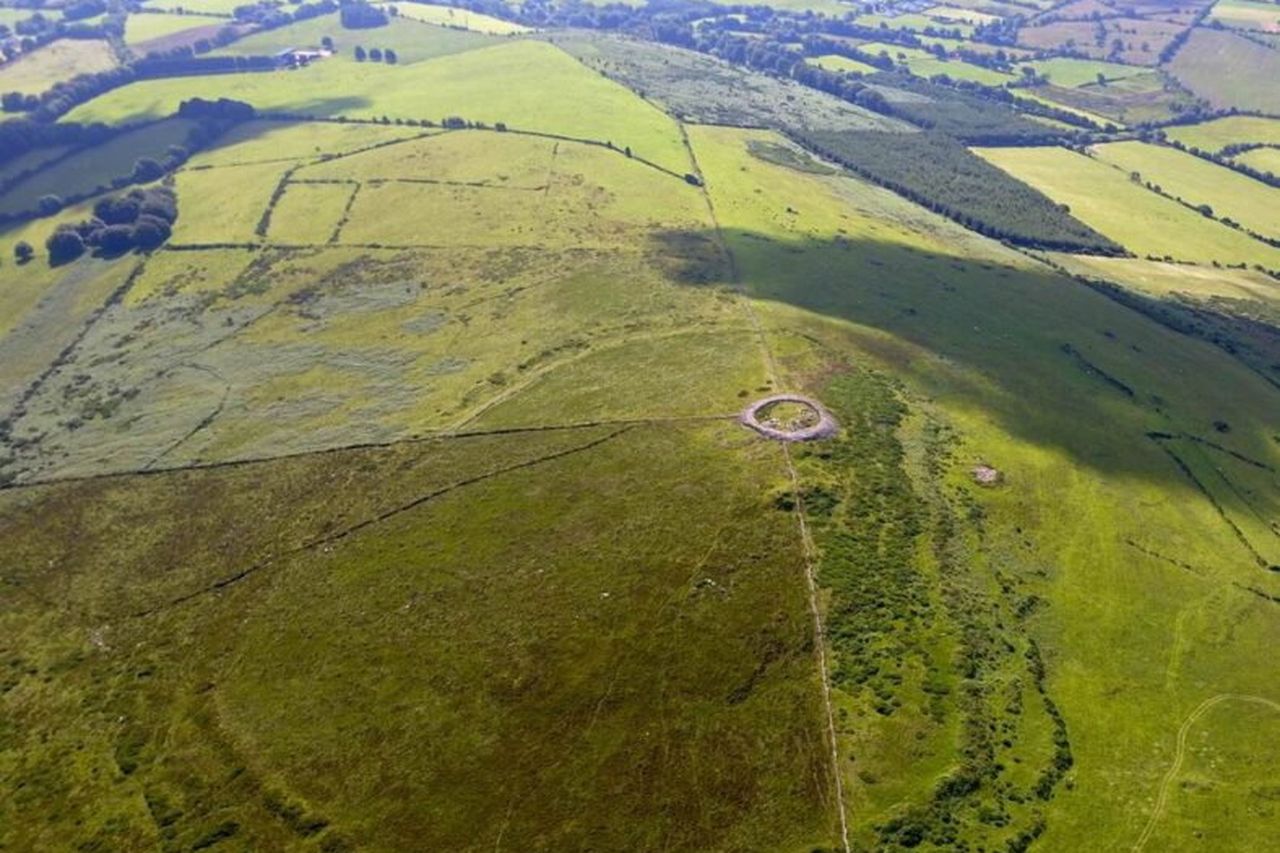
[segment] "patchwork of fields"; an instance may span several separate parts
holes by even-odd
[[[209,54],[256,57],[333,41],[336,53],[294,70],[139,79],[86,100],[51,126],[104,121],[103,140],[30,147],[3,165],[0,290],[0,778],[0,849],[599,850],[1264,850],[1271,842],[1280,721],[1272,651],[1280,641],[1280,255],[1273,186],[1135,132],[1077,132],[1060,113],[1037,124],[1004,102],[821,52],[804,65],[850,73],[857,90],[819,89],[752,62],[524,17],[522,23],[444,6],[404,3],[384,26],[344,28],[337,13],[264,28]],[[1165,64],[1159,51],[1196,18],[1198,7],[1141,3],[1131,19],[1090,0],[1060,5],[962,1],[858,15],[856,23],[969,34],[1020,13],[1019,45],[1054,48],[1079,29],[1084,59],[1054,54],[1026,63],[1051,81],[1016,92],[1111,122],[1166,120],[1189,98],[1156,65],[1204,97],[1258,98],[1255,71],[1229,97],[1221,62],[1206,73],[1202,38],[1245,38],[1200,27]],[[120,229],[132,184],[177,198],[159,243],[55,258],[55,235]],[[840,429],[817,443],[777,444],[737,422],[749,402],[782,391],[819,399]],[[1165,137],[1210,152],[1254,165],[1277,149],[1276,118],[1232,115],[1164,129]],[[999,85],[1022,74],[864,37],[863,50],[900,55],[913,74]],[[185,14],[129,13],[124,38],[135,47],[236,13],[221,0],[191,0]],[[395,50],[396,63],[357,60],[355,47]],[[846,12],[839,4],[783,0],[772,7]]]

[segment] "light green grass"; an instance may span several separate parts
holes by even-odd
[[[1126,173],[1108,165],[1060,148],[1026,148],[1022,149],[974,149],[976,153],[1059,202],[1068,205],[1074,216],[1140,256],[1168,257],[1199,262],[1259,263],[1268,268],[1280,268],[1280,251],[1200,215],[1131,181]]]
[[[908,13],[893,15],[876,13],[860,15],[855,21],[861,26],[878,27],[884,22],[891,29],[902,29],[922,33],[927,28],[938,30],[954,30],[966,37],[972,34],[975,25],[962,21],[944,21],[937,17],[926,14]]]
[[[228,22],[223,18],[201,15],[183,15],[136,13],[128,16],[125,27],[125,42],[132,47],[142,45],[148,42],[188,30],[211,26],[224,25]]]
[[[936,20],[943,21],[960,21],[972,24],[985,24],[995,22],[1001,18],[997,15],[952,5],[937,5],[924,10],[923,14]]]
[[[335,56],[321,60],[321,64],[356,62],[353,55],[355,47],[393,49],[397,55],[397,65],[406,65],[424,60],[463,52],[495,43],[493,39],[475,32],[466,32],[434,26],[409,19],[393,18],[387,26],[368,29],[344,29],[335,13],[309,19],[283,27],[251,35],[215,51],[211,55],[272,55],[291,48],[320,47],[322,39],[327,36],[332,39],[337,52]]]
[[[1206,204],[1211,206],[1216,217],[1230,218],[1248,229],[1269,237],[1280,239],[1280,218],[1276,214],[1280,193],[1262,183],[1187,153],[1168,147],[1134,141],[1104,144],[1093,148],[1098,157],[1129,173],[1138,172],[1144,181],[1159,185],[1164,192],[1196,206]]]
[[[267,236],[270,242],[290,244],[314,244],[327,242],[334,231],[355,189],[355,185],[339,184],[314,184],[290,183],[273,209]]]
[[[531,28],[516,23],[462,8],[449,6],[439,6],[413,2],[395,3],[401,17],[450,28],[461,28],[490,35],[506,36],[531,32]]]
[[[181,214],[174,228],[173,241],[179,243],[256,242],[255,230],[281,177],[289,167],[289,163],[263,163],[206,170],[185,169],[176,175],[175,189]]]
[[[1209,21],[1218,21],[1232,28],[1270,32],[1280,31],[1280,11],[1274,3],[1260,2],[1253,0],[1216,0],[1209,16]]]
[[[868,64],[839,55],[828,55],[806,59],[806,61],[830,71],[852,72],[859,74],[869,74],[876,73],[879,69]]]
[[[99,40],[60,39],[24,54],[0,67],[0,90],[21,92],[25,94],[38,94],[47,90],[55,83],[69,80],[79,74],[89,74],[112,69],[118,64],[114,53],[107,41]]]
[[[117,89],[70,112],[66,120],[118,122],[171,113],[181,100],[195,96],[210,98],[233,96],[253,104],[260,109],[375,118],[382,115],[438,121],[451,114],[492,123],[503,121],[512,127],[610,141],[682,174],[688,170],[688,159],[674,121],[626,89],[593,73],[560,50],[542,42],[518,41],[408,66],[322,62],[296,72],[259,73],[146,81]]]
[[[324,122],[297,123],[259,120],[238,124],[217,139],[213,146],[196,154],[190,161],[191,167],[236,165],[273,160],[299,160],[318,159],[325,155],[337,155],[389,141],[430,133],[428,129],[389,125],[351,124]]]
[[[1280,175],[1280,148],[1274,147],[1265,147],[1251,150],[1243,153],[1233,158],[1234,161],[1265,173],[1269,172],[1274,175]]]
[[[1171,127],[1164,130],[1169,139],[1180,141],[1188,146],[1215,153],[1228,145],[1254,143],[1280,145],[1280,119],[1251,116],[1230,116],[1199,124]]]
[[[897,62],[905,65],[914,74],[927,79],[939,74],[945,74],[953,79],[971,81],[990,86],[1000,86],[1016,79],[1013,75],[974,65],[957,59],[941,60],[928,51],[921,49],[880,42],[871,42],[861,46],[861,50],[874,55],[886,53]]]
[[[0,211],[15,213],[34,209],[40,198],[46,195],[68,196],[110,189],[114,178],[130,176],[137,158],[146,157],[162,160],[170,146],[184,144],[195,123],[181,119],[172,119],[122,134],[102,144],[80,151],[49,168],[40,171],[16,185],[0,198]]]
[[[189,13],[232,16],[236,7],[244,4],[234,0],[148,0],[144,4],[144,8],[155,11],[169,11],[182,10]]]
[[[1069,88],[1096,84],[1100,73],[1108,82],[1146,73],[1147,69],[1140,67],[1096,60],[1056,57],[1050,59],[1027,62],[1024,66],[1034,68],[1038,74],[1047,75],[1052,84]]]

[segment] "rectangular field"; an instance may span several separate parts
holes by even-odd
[[[324,183],[314,184],[290,182],[272,210],[268,236],[271,242],[295,245],[322,244],[329,242],[359,185],[355,183]]]
[[[1280,87],[1275,84],[1280,78],[1280,51],[1268,48],[1232,32],[1201,28],[1196,28],[1166,68],[1186,87],[1221,110],[1232,107],[1280,114]]]
[[[311,18],[279,28],[259,32],[214,51],[211,55],[235,55],[239,56],[270,55],[292,48],[319,48],[325,36],[332,40],[336,53],[321,62],[355,63],[354,51],[357,47],[395,50],[398,65],[406,65],[437,57],[446,56],[498,43],[496,39],[479,33],[425,24],[408,17],[393,17],[386,26],[369,29],[345,29],[335,13]]]
[[[1257,263],[1271,269],[1280,269],[1280,250],[1255,240],[1146,189],[1131,180],[1126,172],[1062,148],[974,148],[975,153],[1068,207],[1076,218],[1141,256],[1168,257],[1196,262]]]
[[[1175,126],[1164,129],[1167,137],[1191,147],[1197,148],[1215,154],[1228,145],[1254,143],[1280,146],[1280,119],[1254,116],[1228,116],[1199,124]]]
[[[80,74],[90,74],[114,68],[118,63],[114,52],[107,41],[91,39],[59,39],[20,56],[15,60],[0,66],[0,92],[16,91],[25,94],[38,94],[50,88],[54,83],[68,80]]]
[[[1229,218],[1264,236],[1280,239],[1280,191],[1223,167],[1170,147],[1131,141],[1093,146],[1094,154],[1128,173],[1139,173],[1143,181],[1159,185],[1164,192],[1195,206],[1206,204],[1211,206],[1216,216]]]

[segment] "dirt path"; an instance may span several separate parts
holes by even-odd
[[[1147,823],[1132,849],[1134,853],[1139,853],[1149,841],[1167,804],[1171,789],[1185,758],[1187,738],[1191,729],[1197,721],[1216,706],[1228,700],[1235,700],[1260,704],[1280,712],[1280,704],[1266,698],[1252,695],[1223,693],[1209,698],[1196,707],[1183,722],[1178,731],[1176,748],[1174,761],[1161,782],[1155,806]]]
[[[808,604],[813,624],[815,652],[820,676],[835,800],[840,824],[842,849],[847,853],[851,851],[830,684],[825,628],[819,603],[816,576],[817,551],[806,521],[798,473],[795,468],[788,443],[784,441],[781,445],[785,466],[796,498],[795,513],[803,551]],[[772,387],[778,389],[778,366],[755,307],[739,281],[736,262],[722,230],[703,174],[683,123],[678,123],[680,131],[714,227],[718,242],[727,258],[731,273],[731,284],[738,294],[748,316],[765,364],[767,376]],[[814,406],[819,412],[825,414],[823,407]],[[805,398],[797,398],[809,404],[815,405]]]

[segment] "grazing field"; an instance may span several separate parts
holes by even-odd
[[[415,2],[397,4],[399,16],[401,17],[449,28],[460,28],[490,35],[504,36],[521,34],[531,32],[530,28],[508,21],[463,8],[431,5]]]
[[[1276,190],[1262,183],[1190,154],[1169,147],[1138,142],[1116,142],[1093,147],[1092,152],[1101,159],[1129,173],[1139,173],[1143,181],[1159,185],[1165,193],[1194,206],[1208,204],[1218,218],[1230,218],[1248,229],[1265,236],[1280,240],[1280,217],[1276,216]]]
[[[452,114],[488,123],[504,122],[515,128],[579,136],[631,147],[634,153],[680,173],[687,171],[688,158],[674,122],[620,85],[604,79],[550,44],[522,40],[402,67],[371,63],[321,62],[295,72],[233,74],[196,78],[177,78],[139,82],[117,89],[71,111],[66,120],[121,122],[171,113],[182,99],[194,96],[210,98],[233,96],[253,104],[260,109],[332,116],[423,118],[437,122]],[[600,116],[585,114],[580,107],[584,102],[599,106]]]
[[[900,64],[905,65],[911,73],[927,79],[937,75],[942,74],[956,80],[965,80],[991,86],[1001,86],[1016,79],[1013,75],[975,65],[956,59],[939,59],[929,52],[921,49],[883,43],[868,43],[861,48],[868,53],[876,55],[883,53],[887,54]]]
[[[1220,22],[1231,28],[1254,31],[1280,32],[1280,11],[1274,3],[1251,0],[1216,0],[1208,20]]]
[[[870,74],[875,73],[879,70],[874,66],[840,55],[828,55],[824,56],[814,57],[805,60],[829,71],[848,72],[860,74]]]
[[[1169,127],[1165,131],[1168,138],[1181,142],[1189,147],[1198,148],[1211,153],[1219,152],[1228,145],[1245,144],[1257,144],[1280,145],[1280,119],[1250,116],[1228,116],[1199,124]]]
[[[40,199],[48,194],[62,197],[100,192],[110,189],[113,179],[130,177],[137,159],[145,157],[163,161],[170,146],[183,145],[194,126],[193,122],[181,119],[170,119],[121,134],[103,144],[77,152],[17,183],[0,196],[0,213],[19,213],[35,209]]]
[[[1031,67],[1038,74],[1046,76],[1052,85],[1071,88],[1097,84],[1100,78],[1109,82],[1118,80],[1144,73],[1144,68],[1103,61],[1056,57],[1051,59],[1033,61],[1025,63],[1020,67]]]
[[[1233,161],[1265,173],[1270,173],[1274,175],[1280,175],[1280,147],[1264,147],[1248,151],[1234,157]]]
[[[31,51],[0,67],[0,92],[16,91],[25,94],[38,94],[50,88],[54,82],[67,81],[80,74],[90,74],[110,69],[118,65],[114,52],[105,40],[83,39],[60,39]]]
[[[321,62],[357,62],[353,55],[355,47],[391,49],[397,54],[397,64],[409,64],[496,44],[496,40],[474,32],[468,32],[423,24],[408,18],[393,18],[386,26],[367,30],[343,29],[336,13],[321,16],[248,36],[215,51],[210,55],[273,55],[290,48],[307,47],[319,48],[323,38],[329,37],[333,42],[337,54]]]
[[[17,157],[0,167],[0,184],[7,183],[30,171],[35,170],[67,154],[71,149],[67,146],[53,146],[33,150]]]
[[[1233,107],[1280,113],[1280,89],[1273,84],[1280,75],[1280,53],[1231,32],[1196,28],[1166,68],[1186,88],[1209,101],[1214,107],[1223,109]]]
[[[131,47],[136,47],[146,50],[148,42],[152,42],[190,30],[226,25],[227,19],[205,15],[140,14],[135,12],[127,17],[125,28],[125,42]]]
[[[146,0],[143,7],[152,11],[170,12],[180,10],[190,13],[232,16],[237,6],[245,5],[237,0]]]
[[[1127,172],[1062,148],[974,149],[982,157],[1049,196],[1052,200],[1068,206],[1073,216],[1138,255],[1202,262],[1262,264],[1265,268],[1280,269],[1280,251],[1131,182]]]
[[[289,182],[282,195],[273,207],[267,235],[271,242],[287,244],[320,244],[328,242],[335,233],[358,185],[339,183],[324,183],[320,184]]]
[[[668,843],[702,850],[721,844],[806,849],[829,838],[834,815],[822,795],[829,783],[794,518],[762,507],[762,495],[785,475],[777,448],[760,442],[724,446],[738,426],[608,427],[450,440],[267,462],[244,467],[46,487],[7,502],[0,538],[30,562],[19,583],[38,594],[61,582],[45,565],[73,558],[82,572],[54,639],[46,633],[50,614],[33,599],[6,609],[7,643],[20,642],[24,672],[7,674],[10,696],[40,702],[44,715],[20,713],[19,743],[33,765],[22,799],[2,805],[7,838],[24,847],[66,837],[126,847],[154,842],[157,827],[133,802],[143,796],[166,813],[165,837],[189,847],[220,836],[256,847],[290,846],[317,836],[330,849],[360,841],[398,848],[472,849],[482,823],[485,839],[544,837],[550,847]],[[140,510],[156,518],[146,544],[108,559],[118,528],[134,524]],[[17,808],[41,808],[66,785],[81,791],[49,822],[16,821]],[[121,652],[55,666],[92,631]],[[218,593],[210,588],[229,573],[269,561]],[[393,794],[381,779],[389,762],[406,769]],[[65,524],[84,533],[75,547],[58,532]],[[602,773],[619,788],[580,784]],[[335,761],[347,768],[339,785],[327,771]],[[166,641],[177,633],[200,640],[180,647]],[[178,553],[181,569],[157,572]],[[111,684],[109,699],[90,685]]]
[[[377,125],[328,122],[288,122],[259,120],[240,123],[215,140],[213,146],[194,155],[190,162],[192,167],[235,165],[269,161],[317,159],[326,155],[335,156],[396,140],[438,132],[428,129]]]
[[[691,134],[719,220],[791,385],[817,393],[847,430],[831,445],[797,452],[805,505],[820,552],[819,579],[827,589],[834,697],[854,846],[1000,847],[1043,819],[1038,847],[1052,851],[1133,845],[1152,813],[1161,781],[1174,759],[1178,727],[1200,701],[1218,691],[1270,695],[1260,639],[1277,631],[1269,603],[1235,586],[1269,582],[1196,484],[1169,457],[1190,458],[1192,443],[1164,448],[1145,434],[1154,429],[1213,435],[1213,412],[1230,409],[1247,422],[1214,442],[1275,464],[1264,423],[1270,387],[1214,347],[1185,339],[1091,291],[978,240],[962,249],[951,243],[950,224],[922,213],[899,220],[898,200],[842,178],[798,172],[751,160],[744,150],[748,132],[708,127]],[[957,661],[970,661],[988,689],[960,708],[946,700],[961,682]],[[1224,376],[1260,395],[1249,416],[1212,386]],[[976,487],[968,470],[979,460],[998,467],[1007,485]],[[1206,808],[1191,818],[1209,832],[1228,832],[1231,821]],[[1238,785],[1257,791],[1269,784],[1260,764],[1243,767]],[[1219,647],[1206,637],[1232,623],[1245,633]],[[1138,519],[1122,508],[1178,495]],[[1275,504],[1274,486],[1254,486],[1260,512]],[[986,759],[974,750],[991,728],[1000,733]],[[982,780],[949,790],[942,781],[971,772]],[[1080,511],[1069,517],[1041,512],[1064,500]],[[1033,639],[1046,660],[1047,678],[1035,675]],[[979,817],[985,807],[1004,814],[999,830]],[[1215,378],[1187,371],[1213,363]],[[808,200],[793,215],[786,211],[796,198]],[[1103,700],[1113,713],[1091,712]],[[1135,641],[1134,620],[1146,627]]]
[[[1096,116],[1122,125],[1166,121],[1177,117],[1193,106],[1195,98],[1175,85],[1171,85],[1158,73],[1144,72],[1104,84],[1094,84],[1068,88],[1053,85],[1036,87],[1036,95],[1045,101],[1070,110]]]

